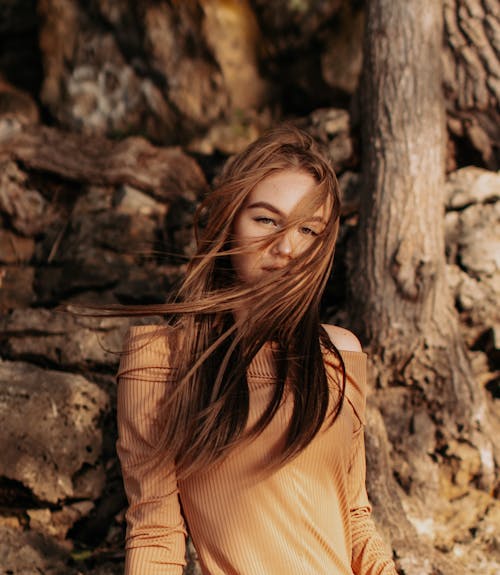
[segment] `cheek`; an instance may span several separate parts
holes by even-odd
[[[245,279],[248,274],[252,272],[257,265],[259,259],[259,255],[254,253],[243,252],[231,255],[231,263],[235,271],[240,278],[241,279]]]
[[[233,254],[230,257],[231,264],[236,275],[241,282],[246,283],[254,281],[259,273],[260,262],[261,262],[263,255],[261,250],[253,250],[249,248],[249,243],[248,238],[240,236],[238,238],[234,238],[233,245],[234,248],[243,250],[241,252]]]

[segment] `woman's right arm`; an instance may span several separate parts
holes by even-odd
[[[118,372],[117,411],[118,433],[117,451],[120,459],[125,489],[130,504],[127,513],[126,558],[125,575],[181,575],[185,564],[185,543],[186,531],[180,508],[174,463],[158,454],[156,450],[164,420],[164,401],[167,390],[169,369],[165,363],[169,357],[164,348],[166,344],[165,337],[153,335],[155,326],[145,326],[130,329]]]

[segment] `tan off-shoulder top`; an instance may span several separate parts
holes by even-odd
[[[181,575],[185,561],[185,538],[188,531],[197,550],[203,574],[211,575],[396,575],[394,564],[373,523],[365,486],[364,418],[366,393],[366,355],[361,352],[342,351],[347,376],[345,400],[341,413],[333,425],[325,425],[304,451],[277,471],[263,475],[266,464],[279,447],[286,431],[292,398],[285,399],[277,414],[263,433],[230,453],[221,463],[183,481],[177,481],[175,466],[168,458],[153,461],[151,457],[159,439],[163,420],[169,416],[163,405],[175,378],[173,359],[178,341],[170,327],[138,326],[129,331],[118,374],[118,449],[128,501],[126,548],[126,575]],[[248,425],[252,425],[267,405],[275,380],[274,352],[270,345],[261,349],[248,370],[250,409]],[[340,366],[331,353],[325,355],[326,370],[333,376]]]

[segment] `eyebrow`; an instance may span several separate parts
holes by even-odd
[[[251,204],[247,206],[247,209],[262,208],[266,209],[276,214],[282,218],[282,219],[286,219],[285,214],[280,210],[271,204],[267,202],[263,201],[259,201]],[[325,220],[319,216],[312,216],[307,218],[307,221],[317,221],[321,223],[326,224]]]

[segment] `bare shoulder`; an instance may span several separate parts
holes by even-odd
[[[361,352],[362,348],[358,338],[350,331],[344,328],[337,326],[326,324],[321,324],[329,336],[333,344],[340,350]]]

